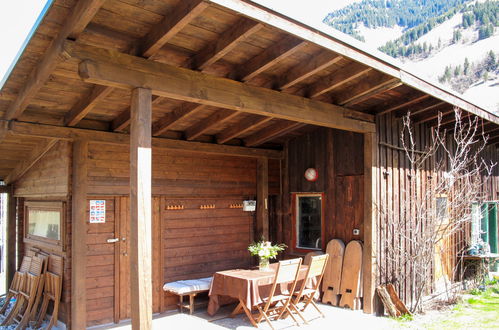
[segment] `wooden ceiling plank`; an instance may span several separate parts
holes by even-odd
[[[278,42],[267,48],[265,50],[248,61],[239,66],[234,76],[237,80],[248,81],[269,68],[276,64],[283,59],[302,48],[306,43],[302,40],[292,36],[286,36]]]
[[[96,142],[120,145],[128,145],[131,137],[127,134],[78,128],[71,127],[57,126],[16,121],[9,124],[9,132],[15,135],[59,139],[71,141],[76,138],[85,139]],[[209,143],[186,141],[153,137],[152,144],[154,148],[174,150],[183,150],[209,154],[231,155],[245,157],[266,157],[274,159],[282,159],[283,155],[282,151],[265,149],[249,148],[237,146],[221,145]]]
[[[425,112],[429,111],[447,104],[446,102],[438,102],[428,105],[416,110],[410,111],[412,117],[413,116],[420,115]]]
[[[307,94],[312,98],[316,98],[323,94],[331,91],[367,73],[372,70],[372,68],[359,63],[354,62],[342,68],[337,70],[328,76],[320,79],[318,81],[307,88],[308,90]]]
[[[82,98],[72,108],[65,116],[64,121],[64,126],[74,126],[80,122],[97,104],[111,93],[113,89],[112,87],[95,85],[92,89],[89,94]]]
[[[412,120],[414,124],[419,124],[431,121],[438,119],[440,112],[444,116],[449,115],[447,114],[453,113],[452,107],[444,102],[444,105],[440,108],[428,115],[420,116],[419,118],[415,118]],[[445,126],[446,122],[443,122],[441,124]],[[443,117],[444,121],[445,121],[445,118]]]
[[[211,116],[207,119],[201,121],[189,128],[185,132],[185,138],[190,141],[195,139],[203,134],[210,129],[216,126],[233,118],[239,114],[239,112],[230,110],[220,109],[216,111],[216,113]]]
[[[152,136],[158,136],[162,134],[168,130],[176,123],[182,119],[195,113],[205,108],[206,106],[201,104],[189,103],[185,103],[180,106],[153,123],[152,130]]]
[[[210,5],[202,0],[184,0],[179,2],[179,5],[175,7],[174,11],[166,15],[162,21],[152,28],[150,32],[143,39],[139,48],[141,54],[145,57],[150,57],[156,53],[173,37],[205,9]]]
[[[300,63],[291,69],[286,73],[282,76],[278,85],[278,89],[283,90],[289,88],[298,83],[327,68],[344,58],[339,55],[332,53],[328,51],[322,51],[322,52],[305,63]]]
[[[402,84],[400,80],[396,78],[385,76],[380,83],[374,83],[370,86],[363,89],[359,86],[364,85],[361,83],[357,85],[346,93],[342,95],[339,104],[344,106],[349,107],[353,105],[364,101],[374,96],[385,92],[395,88]]]
[[[262,125],[273,119],[272,117],[265,117],[259,116],[253,118],[249,120],[244,120],[235,125],[234,125],[227,129],[216,135],[216,140],[218,144],[222,144],[227,142],[234,138]]]
[[[248,137],[244,141],[244,145],[248,147],[254,147],[262,144],[272,139],[295,130],[304,126],[304,124],[299,122],[283,121],[279,122],[271,126],[261,130]]]
[[[377,108],[373,110],[377,115],[383,115],[399,109],[401,109],[407,106],[409,106],[424,100],[430,97],[430,95],[426,94],[406,101],[404,100],[398,100],[394,102],[390,103],[390,105],[384,106],[383,105],[383,109]]]
[[[374,116],[339,106],[276,91],[248,85],[225,78],[213,76],[200,72],[156,62],[106,49],[98,48],[67,41],[65,51],[74,57],[82,60],[79,66],[79,74],[85,82],[100,84],[129,90],[134,87],[150,87],[155,95],[180,100],[260,115],[301,122],[308,124],[360,132],[370,132],[375,130]]]
[[[68,57],[63,51],[64,42],[68,38],[76,39],[91,20],[103,4],[105,0],[82,0],[77,2],[70,15],[55,38],[51,43],[36,67],[32,70],[14,102],[11,103],[4,116],[6,120],[18,119],[22,114],[33,98],[45,83],[60,61],[65,61]]]
[[[20,162],[4,180],[8,185],[16,181],[20,178],[40,160],[59,140],[52,138],[41,142],[38,146],[34,148],[30,156],[25,160]]]
[[[244,40],[251,35],[263,28],[263,24],[244,18],[243,18],[221,34],[215,42],[211,42],[194,56],[192,60],[192,67],[197,69],[202,70],[214,63],[224,56],[236,47],[238,43]]]
[[[111,123],[111,127],[112,131],[116,132],[120,132],[126,129],[130,124],[131,114],[130,107],[128,107],[128,108],[120,113]],[[157,96],[153,96],[152,99],[152,105],[158,104],[160,100],[161,102],[161,97]]]

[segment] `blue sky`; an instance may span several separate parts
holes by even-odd
[[[0,57],[0,88],[2,86],[10,67],[16,59],[22,47],[29,35],[32,28],[40,14],[49,0],[0,0],[0,43],[2,46],[2,51]]]

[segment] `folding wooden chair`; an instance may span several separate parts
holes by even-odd
[[[300,267],[302,262],[301,258],[279,261],[274,281],[269,296],[263,300],[262,304],[257,306],[259,313],[255,320],[257,324],[264,318],[273,330],[274,328],[271,323],[270,317],[277,316],[277,320],[285,311],[292,312],[289,308],[292,298],[292,294],[295,290]],[[281,285],[281,291],[283,291],[283,285],[280,284],[286,284],[291,285],[287,292],[282,292],[276,295],[276,291],[277,285]],[[297,325],[299,324],[291,313],[290,314]],[[278,302],[282,304],[281,306],[277,306]]]
[[[27,326],[33,305],[36,298],[36,294],[43,266],[43,259],[35,256],[32,257],[29,271],[24,274],[24,279],[23,284],[17,296],[17,299],[15,304],[11,311],[5,319],[2,325],[8,325],[14,322],[14,323],[18,324],[17,329],[23,329]]]
[[[57,323],[58,317],[58,311],[61,297],[62,287],[62,281],[63,259],[59,256],[51,255],[49,258],[49,263],[48,270],[45,274],[45,285],[43,295],[43,300],[35,327],[36,328],[40,327],[46,315],[46,312],[50,301],[54,301],[54,306],[51,318],[49,324],[45,329],[50,330]]]
[[[24,256],[21,265],[18,271],[15,273],[9,289],[6,294],[4,304],[0,310],[0,314],[4,314],[7,309],[9,305],[10,300],[14,297],[18,295],[19,291],[22,287],[24,280],[24,274],[29,270],[31,262],[31,257]]]
[[[325,271],[329,255],[324,253],[323,255],[313,256],[311,257],[311,261],[308,269],[307,274],[301,285],[300,290],[295,292],[294,295],[295,297],[291,303],[291,307],[299,316],[303,320],[305,324],[309,324],[302,314],[302,312],[311,304],[319,312],[322,317],[325,316],[314,301],[314,297],[319,290],[321,281]],[[315,278],[316,281],[312,288],[307,288],[307,282],[312,280]],[[302,307],[299,306],[300,303],[304,303]]]
[[[35,254],[42,260],[42,265],[41,275],[38,286],[34,303],[31,309],[31,313],[29,316],[29,320],[28,322],[35,319],[38,307],[43,293],[45,277],[44,274],[46,273],[48,265],[49,255],[42,251],[40,251]]]

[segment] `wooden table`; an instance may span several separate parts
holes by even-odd
[[[277,267],[277,263],[273,263],[269,271],[251,270],[238,269],[223,271],[215,273],[211,285],[209,296],[208,314],[213,315],[217,312],[221,305],[227,297],[233,298],[235,301],[239,300],[239,303],[231,315],[231,317],[244,311],[253,325],[257,326],[251,314],[251,310],[257,305],[262,303],[264,298],[268,297],[274,280]],[[300,269],[298,279],[303,280],[309,267],[303,264]],[[277,291],[286,291],[286,287],[281,287],[277,286]]]

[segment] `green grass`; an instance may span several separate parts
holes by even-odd
[[[413,322],[411,318],[398,317],[398,325],[403,328],[432,329],[436,330],[465,329],[499,329],[499,284],[497,281],[487,286],[486,290],[472,290],[467,293],[472,295],[459,300],[459,302],[455,304],[451,310],[440,313],[431,317],[415,317]]]

